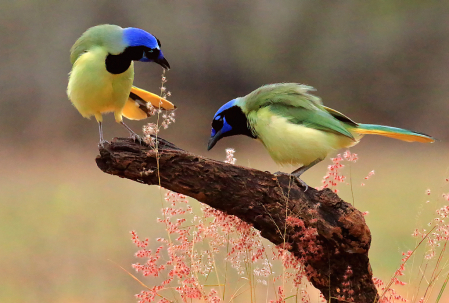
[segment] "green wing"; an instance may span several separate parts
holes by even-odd
[[[287,118],[291,123],[304,125],[308,127],[328,132],[331,132],[355,139],[345,126],[347,124],[355,123],[347,117],[340,113],[329,108],[323,106],[320,98],[309,93],[313,88],[309,86],[292,83],[283,83],[281,84],[274,84],[263,86],[244,97],[239,100],[240,105],[243,111],[247,114],[252,111],[256,111],[264,107],[268,107],[274,113],[280,116]]]
[[[323,131],[330,132],[338,134],[343,135],[349,138],[354,139],[354,137],[342,123],[326,111],[318,110],[312,110],[300,107],[295,107],[287,105],[283,105],[278,103],[279,104],[274,104],[269,107],[272,112],[283,117],[287,118],[289,122],[296,124],[300,124],[305,126]]]
[[[323,106],[325,110],[329,113],[335,118],[340,121],[353,127],[357,127],[359,124],[354,121],[345,115],[335,110],[325,106]]]

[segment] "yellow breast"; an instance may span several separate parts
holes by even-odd
[[[299,124],[290,123],[286,118],[274,114],[267,108],[262,108],[255,112],[251,112],[248,116],[250,122],[257,134],[260,140],[264,145],[275,162],[285,165],[289,164],[294,165],[307,165],[319,158],[323,159],[331,152],[338,149],[351,146],[357,143],[347,137],[330,132],[322,131]]]
[[[70,74],[67,92],[69,98],[82,116],[89,117],[93,115],[99,116],[103,113],[110,112],[114,112],[121,117],[121,112],[128,98],[133,82],[133,62],[127,71],[121,74],[115,75],[109,73],[106,69],[105,60],[108,52],[101,47],[96,47],[81,55],[74,64]]]

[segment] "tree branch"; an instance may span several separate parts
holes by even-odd
[[[288,175],[276,176],[270,173],[220,162],[189,153],[158,137],[158,152],[153,148],[135,143],[130,139],[118,138],[110,144],[105,144],[96,160],[98,167],[105,172],[149,185],[160,185],[165,188],[192,197],[214,208],[236,216],[260,230],[262,236],[277,245],[282,245],[304,264],[309,281],[322,292],[327,301],[334,302],[377,302],[378,294],[372,280],[372,273],[368,258],[371,236],[362,214],[350,204],[343,201],[329,189],[319,191],[311,187],[306,191],[290,179]],[[157,171],[157,157],[159,157],[159,175]],[[353,273],[347,273],[348,267]]]

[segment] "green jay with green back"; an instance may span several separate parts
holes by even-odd
[[[160,41],[148,32],[137,28],[122,28],[116,25],[105,24],[92,27],[85,31],[72,47],[70,58],[72,66],[67,91],[68,97],[82,116],[88,118],[94,115],[99,125],[100,145],[104,143],[102,127],[102,113],[114,112],[116,122],[121,123],[129,132],[134,139],[141,139],[122,121],[122,116],[134,120],[146,119],[150,114],[149,104],[158,109],[171,110],[175,108],[172,103],[157,95],[133,86],[134,74],[134,66],[133,61],[154,62],[160,65],[165,69],[169,69],[170,65],[162,53]]]
[[[365,134],[375,134],[410,142],[430,143],[436,141],[432,137],[424,134],[400,128],[378,125],[357,123],[341,113],[323,105],[320,98],[311,94],[312,87],[294,83],[282,83],[262,86],[245,96],[231,100],[222,106],[213,117],[211,136],[208,146],[208,150],[212,149],[221,138],[234,135],[245,135],[259,140],[263,144],[274,161],[279,164],[301,165],[292,174],[304,185],[303,181],[299,179],[302,173],[327,157],[332,151],[353,146],[358,143]]]

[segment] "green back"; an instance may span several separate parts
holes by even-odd
[[[110,54],[118,54],[124,51],[125,47],[125,43],[123,41],[123,30],[120,26],[114,25],[105,24],[92,27],[85,31],[79,39],[75,43],[72,47],[70,51],[71,52],[70,59],[72,66],[77,59],[82,53],[87,51],[93,47],[103,47],[107,49]]]
[[[273,84],[265,85],[255,90],[243,98],[244,100],[241,105],[244,112],[248,113],[251,111],[255,111],[262,107],[272,104],[280,104],[289,105],[297,107],[303,107],[308,109],[312,109],[315,107],[322,107],[321,99],[308,92],[315,89],[309,86],[293,83],[281,83],[279,84]]]
[[[290,123],[299,124],[312,128],[324,131],[336,133],[354,139],[348,128],[357,124],[342,114],[338,112],[323,106],[320,98],[309,93],[313,88],[309,86],[293,83],[281,83],[262,86],[244,97],[238,99],[238,103],[242,108],[243,112],[248,115],[252,111],[256,111],[263,107],[267,107],[275,114],[286,118]]]

